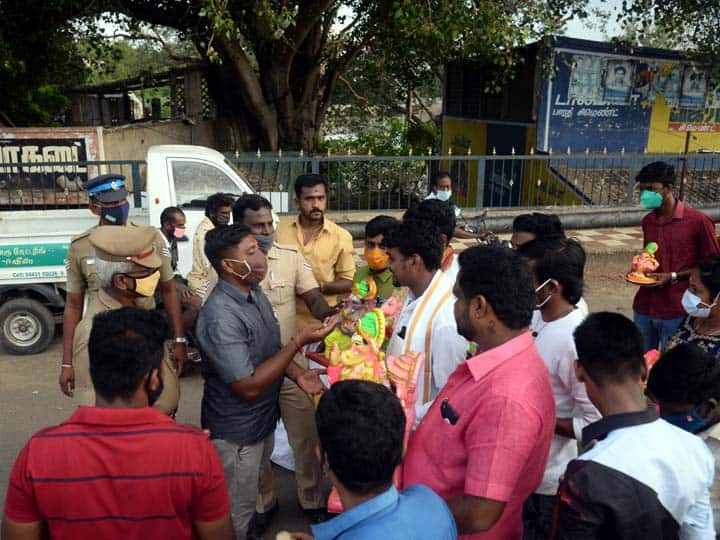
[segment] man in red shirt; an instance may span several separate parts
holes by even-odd
[[[635,179],[641,192],[640,201],[643,208],[653,210],[643,218],[642,224],[645,246],[652,241],[658,244],[656,256],[659,266],[656,273],[647,275],[657,277],[657,282],[651,285],[641,286],[637,292],[633,303],[634,321],[640,329],[644,339],[646,350],[657,348],[664,350],[667,341],[675,332],[686,315],[681,301],[684,292],[688,287],[688,279],[690,272],[700,261],[720,253],[713,222],[708,216],[685,205],[674,196],[675,168],[668,163],[659,161],[648,164],[640,170]]]
[[[522,537],[522,509],[524,500],[537,488],[543,477],[555,425],[555,405],[547,369],[536,348],[528,328],[536,302],[531,273],[527,263],[518,253],[504,247],[488,246],[468,249],[459,256],[460,270],[454,288],[456,298],[455,315],[459,335],[477,342],[479,354],[460,365],[450,377],[416,431],[410,438],[403,471],[403,486],[424,483],[445,499],[455,518],[460,538],[518,539]]]
[[[172,419],[150,406],[161,392],[166,338],[170,338],[169,327],[161,315],[145,310],[126,307],[96,315],[89,341],[90,372],[96,395],[96,407],[80,407],[65,423],[37,432],[20,453],[9,479],[1,536],[7,540],[25,540],[45,538],[60,539],[100,538],[111,539],[171,538],[176,539],[234,539],[230,515],[230,504],[222,465],[215,449],[203,432],[196,428],[176,425]]]

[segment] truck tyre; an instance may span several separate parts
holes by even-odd
[[[22,355],[36,354],[45,350],[53,339],[55,331],[55,321],[51,312],[39,301],[27,298],[18,298],[7,301],[0,307],[0,341],[5,349],[11,354]]]

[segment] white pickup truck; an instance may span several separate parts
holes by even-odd
[[[39,353],[48,346],[54,335],[56,323],[61,322],[65,299],[66,255],[71,238],[96,224],[98,219],[85,207],[77,206],[78,198],[85,194],[76,193],[76,208],[0,211],[0,342],[8,352],[21,355]],[[169,206],[180,206],[186,214],[188,237],[192,238],[195,229],[204,216],[204,204],[208,195],[218,192],[237,194],[252,192],[251,186],[221,153],[205,147],[181,145],[159,145],[148,149],[145,178],[142,187],[142,207],[135,207],[131,201],[130,221],[159,227],[161,210]],[[179,242],[179,273],[185,275],[189,272],[192,260],[192,241]],[[278,202],[287,205],[287,193],[264,194],[278,207]],[[109,166],[100,172],[120,172]],[[4,169],[0,165],[0,178]]]

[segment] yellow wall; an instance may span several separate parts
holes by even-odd
[[[447,155],[451,149],[453,155],[466,155],[469,148],[472,155],[485,155],[487,145],[487,125],[484,121],[469,119],[463,119],[444,117],[443,121],[442,154]],[[476,203],[477,191],[477,161],[471,161],[469,167],[467,193],[458,195],[458,204],[463,207],[474,207]],[[442,169],[452,170],[452,162],[441,162]]]
[[[669,131],[667,127],[670,118],[671,108],[658,92],[652,110],[647,148],[649,153],[679,153],[684,151],[686,133]],[[689,151],[693,152],[699,149],[710,149],[720,151],[720,133],[691,133]]]

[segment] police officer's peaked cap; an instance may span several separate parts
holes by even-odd
[[[89,196],[93,197],[99,201],[105,203],[110,203],[120,201],[125,199],[129,196],[125,186],[125,176],[118,174],[104,174],[95,177],[83,183],[83,188],[87,191]]]
[[[162,260],[154,245],[154,240],[157,232],[155,228],[147,226],[142,227],[114,226],[105,225],[96,227],[88,238],[95,249],[96,257],[103,260],[117,262],[130,261],[147,268],[158,269],[162,264]]]

